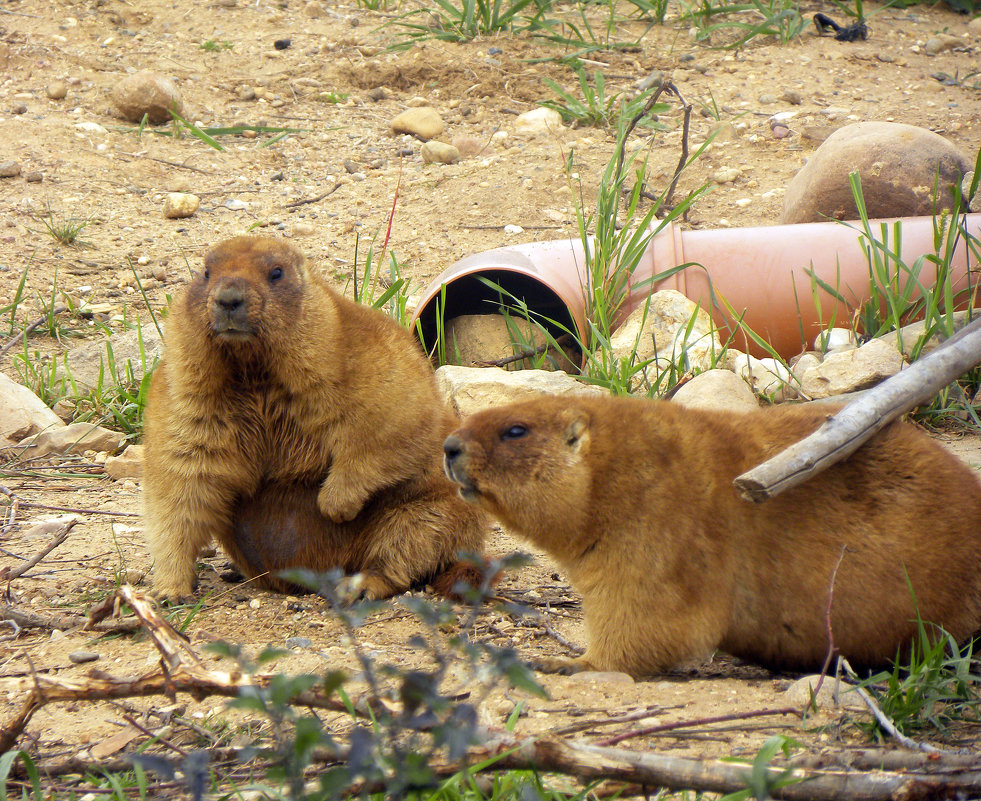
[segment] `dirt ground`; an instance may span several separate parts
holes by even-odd
[[[575,236],[575,215],[564,166],[570,153],[588,199],[614,147],[604,129],[580,128],[527,139],[512,133],[515,116],[554,96],[541,81],[545,75],[572,87],[569,69],[549,60],[561,51],[523,36],[456,44],[429,42],[401,52],[385,52],[395,14],[299,0],[196,0],[176,6],[161,0],[5,0],[0,11],[0,160],[21,164],[21,176],[0,179],[0,307],[10,303],[25,269],[28,298],[17,319],[32,320],[53,292],[85,303],[112,328],[147,315],[130,266],[135,266],[155,309],[184,282],[209,244],[254,229],[290,236],[342,286],[353,270],[356,239],[384,231],[395,203],[390,243],[417,291],[458,258],[504,244]],[[634,49],[593,53],[611,92],[627,89],[656,69],[670,75],[696,109],[716,106],[729,129],[682,181],[687,190],[733,166],[740,172],[696,203],[688,224],[697,228],[775,224],[785,187],[826,132],[854,120],[902,121],[932,129],[972,156],[981,144],[981,89],[941,84],[933,74],[966,75],[981,64],[981,32],[968,30],[968,18],[940,6],[874,10],[871,39],[847,44],[807,32],[788,44],[762,42],[737,53],[693,44],[687,25],[670,21],[649,31]],[[0,534],[0,565],[15,565],[48,542],[31,524],[72,509],[80,518],[65,544],[7,589],[9,604],[43,615],[77,613],[112,590],[119,577],[144,585],[150,562],[141,538],[138,483],[109,481],[93,456],[47,472],[4,472],[3,484],[21,499],[18,523]],[[650,709],[645,725],[785,706],[789,678],[719,657],[706,665],[637,684],[622,676],[542,677],[551,700],[497,691],[480,704],[483,722],[499,727],[523,700],[518,735],[552,732],[572,722]],[[221,580],[225,559],[219,554],[202,561],[202,606],[186,629],[195,648],[219,637],[256,649],[304,637],[274,666],[286,672],[357,666],[352,651],[321,600],[286,597]],[[158,657],[147,638],[100,638],[81,631],[30,629],[0,642],[0,722],[18,710],[32,670],[49,677],[81,677],[94,667],[69,660],[79,650],[98,654],[95,669],[128,677],[152,668]],[[528,656],[567,652],[539,621],[574,643],[585,637],[578,599],[548,559],[538,553],[532,565],[502,580],[499,592],[532,608],[528,623],[499,612],[483,616],[479,634]],[[751,756],[772,732],[788,733],[816,752],[868,743],[854,723],[863,714],[822,711],[805,722],[782,716],[629,740],[629,746],[675,754]],[[41,757],[107,757],[146,739],[122,717],[171,704],[165,697],[112,704],[53,705],[36,714],[21,743]],[[154,69],[177,80],[191,120],[206,126],[269,125],[303,129],[265,147],[269,135],[221,137],[221,153],[193,137],[168,138],[168,126],[141,133],[112,115],[109,91],[128,71]],[[418,97],[434,105],[448,125],[444,140],[463,133],[480,141],[483,151],[454,165],[423,165],[417,140],[391,134],[389,121]],[[396,601],[360,630],[364,646],[397,665],[415,665],[421,657],[406,643],[417,625]],[[678,113],[651,147],[651,184],[661,188],[679,157]],[[179,698],[181,718],[214,729],[229,716],[222,700]],[[57,245],[44,231],[43,219],[85,221],[82,248]],[[193,218],[164,219],[162,197],[172,191],[192,191],[203,199]],[[929,57],[924,42],[942,31],[961,38],[962,46]],[[791,110],[790,137],[774,139],[767,118]],[[695,113],[691,140],[701,142],[718,120]],[[981,446],[971,438],[955,444],[966,460],[981,465]],[[38,334],[32,344],[51,354],[80,340],[66,337],[61,345]],[[516,543],[500,532],[490,547],[495,554],[513,551]],[[46,87],[58,80],[67,83],[67,98],[50,100]],[[193,732],[174,723],[169,735],[186,744]],[[637,723],[586,731],[593,740]],[[134,739],[116,749],[105,741],[122,731]],[[839,15],[829,4],[812,4],[802,11]],[[634,22],[621,28],[620,40],[644,31]],[[0,369],[20,381],[9,352]]]

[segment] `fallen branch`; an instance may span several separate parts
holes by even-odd
[[[25,341],[27,336],[46,322],[49,318],[69,310],[69,307],[65,305],[59,305],[52,309],[50,314],[36,320],[29,325],[20,333],[10,338],[0,349],[0,358],[4,355],[13,347],[21,341]]]
[[[760,503],[803,482],[853,453],[868,439],[902,414],[931,399],[936,393],[981,362],[981,320],[975,320],[932,352],[872,389],[828,418],[815,432],[749,471],[737,477],[733,482],[744,499]]]
[[[19,609],[8,604],[0,604],[0,620],[9,620],[24,628],[34,628],[65,631],[81,628],[96,631],[102,634],[114,634],[127,633],[137,630],[142,627],[141,621],[135,617],[130,617],[93,623],[83,618],[67,615],[42,615],[38,613]]]
[[[303,205],[315,203],[326,198],[339,188],[341,186],[341,182],[336,182],[330,189],[314,197],[301,199],[287,203],[284,207],[287,208],[295,208]]]
[[[0,572],[0,581],[11,581],[21,576],[35,566],[53,550],[64,542],[72,528],[77,523],[77,519],[71,519],[53,537],[50,543],[43,549],[16,568],[4,567]]]
[[[699,760],[586,745],[551,738],[521,742],[516,749],[513,743],[498,745],[499,760],[493,764],[492,769],[514,769],[561,773],[574,776],[586,782],[613,780],[655,788],[723,793],[745,790],[753,769],[751,765],[717,760]],[[799,782],[770,790],[772,798],[795,801],[885,801],[895,799],[927,799],[977,794],[981,789],[981,757],[970,768],[962,767],[957,772],[945,773],[943,760],[934,761],[929,769],[906,772],[828,770],[816,771],[792,768],[792,776]],[[768,769],[774,780],[786,770],[782,765]]]
[[[176,692],[186,692],[199,699],[212,695],[235,697],[246,687],[267,687],[275,677],[269,674],[245,675],[236,670],[230,672],[210,670],[185,639],[163,618],[150,600],[127,585],[118,589],[119,597],[133,608],[161,655],[159,668],[137,677],[116,677],[94,670],[86,678],[79,680],[64,678],[58,680],[34,674],[34,686],[15,717],[0,727],[0,754],[12,748],[35,712],[50,703],[104,700],[155,695],[173,697]],[[334,695],[312,690],[297,695],[291,702],[297,705],[347,713],[349,708]],[[355,709],[362,709],[367,701],[355,702]]]

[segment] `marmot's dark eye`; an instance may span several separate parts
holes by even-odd
[[[277,281],[283,277],[283,269],[280,267],[274,267],[269,274],[269,281]]]
[[[209,269],[205,267],[204,274],[204,281],[208,281],[210,277]]]
[[[525,426],[519,424],[513,425],[503,430],[500,435],[502,440],[515,439],[520,438],[526,435],[528,431]]]

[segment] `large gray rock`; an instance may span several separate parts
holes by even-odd
[[[498,368],[474,368],[445,365],[436,371],[437,385],[444,398],[462,418],[484,409],[547,395],[569,395],[604,394],[603,390],[576,380],[563,371],[523,370],[511,372]]]
[[[64,428],[64,422],[29,389],[13,381],[4,374],[0,373],[0,447],[13,445],[30,435],[53,428]]]
[[[145,115],[150,123],[163,123],[171,120],[171,110],[186,119],[184,105],[180,93],[176,86],[169,78],[154,72],[146,70],[126,76],[114,86],[112,93],[112,101],[117,114],[127,121],[140,123]]]
[[[139,382],[144,374],[144,356],[147,368],[151,369],[162,354],[163,343],[155,325],[144,325],[140,331],[134,330],[114,335],[110,340],[116,373],[121,381],[127,374],[127,365],[131,367],[134,379]],[[68,355],[68,368],[74,381],[82,392],[97,388],[101,369],[103,383],[112,382],[108,361],[108,352],[105,340],[98,340],[72,349]],[[142,335],[143,351],[141,356],[140,343]]]
[[[823,398],[868,388],[897,373],[904,365],[903,357],[895,347],[880,339],[874,339],[859,348],[828,354],[820,364],[808,370],[801,378],[801,393],[812,398]]]
[[[862,122],[846,126],[836,131],[824,141],[790,183],[785,194],[782,223],[816,222],[830,218],[839,220],[856,219],[858,214],[849,183],[849,173],[855,171],[860,173],[864,200],[870,218],[929,215],[933,213],[935,193],[938,208],[951,208],[954,191],[959,194],[962,177],[974,164],[946,139],[928,130],[900,123]],[[939,193],[934,191],[939,170]]]
[[[672,397],[672,401],[690,408],[698,408],[731,411],[745,411],[758,409],[759,405],[755,396],[746,381],[729,370],[719,369],[712,369],[699,374],[680,387]]]

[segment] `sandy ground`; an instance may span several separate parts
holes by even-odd
[[[429,42],[401,52],[384,51],[393,29],[377,29],[396,15],[332,4],[193,0],[177,8],[160,0],[72,2],[11,0],[0,11],[0,158],[21,164],[20,177],[0,179],[0,307],[10,303],[26,270],[26,294],[17,319],[32,321],[52,296],[86,302],[113,331],[147,314],[133,275],[135,268],[155,310],[185,281],[210,243],[255,228],[292,237],[342,287],[352,273],[356,242],[384,230],[395,203],[390,245],[417,289],[460,257],[504,244],[575,236],[573,197],[564,169],[570,154],[587,199],[613,150],[613,138],[602,128],[571,129],[532,139],[512,134],[514,116],[551,97],[542,76],[573,86],[567,67],[534,59],[558,55],[556,49],[523,36],[456,44]],[[872,39],[848,44],[807,33],[787,45],[767,41],[735,53],[693,45],[686,25],[674,22],[648,31],[636,48],[595,53],[611,92],[625,90],[656,68],[669,74],[697,108],[717,108],[730,128],[681,182],[688,191],[729,166],[740,172],[699,201],[687,221],[694,228],[775,224],[784,188],[826,131],[855,120],[896,120],[930,128],[970,154],[981,144],[981,94],[975,87],[943,85],[932,74],[964,75],[977,68],[981,39],[960,15],[941,6],[875,10]],[[41,549],[49,534],[30,533],[32,524],[69,508],[81,518],[64,545],[6,590],[8,603],[44,615],[76,613],[112,591],[119,578],[142,583],[150,564],[141,536],[137,482],[111,482],[90,457],[50,471],[5,470],[3,484],[21,499],[17,525],[2,533],[0,565],[13,565]],[[543,677],[550,700],[497,690],[480,703],[484,722],[500,726],[521,702],[517,734],[552,732],[569,723],[650,709],[645,725],[784,706],[789,678],[721,658],[655,681],[634,683],[621,676]],[[220,637],[254,650],[298,636],[310,640],[275,663],[285,672],[356,666],[352,653],[323,601],[277,595],[221,580],[225,560],[219,553],[202,563],[202,606],[186,629],[195,648]],[[31,628],[0,643],[0,721],[18,710],[30,671],[59,678],[84,676],[93,666],[68,659],[77,650],[97,653],[97,670],[131,676],[154,667],[157,657],[148,639]],[[501,580],[500,593],[531,607],[527,621],[499,611],[482,616],[476,634],[526,655],[567,652],[539,621],[574,643],[584,638],[579,600],[549,560],[538,553],[532,565]],[[630,746],[687,755],[751,755],[774,732],[790,734],[814,751],[848,748],[868,742],[854,723],[863,715],[823,711],[804,720],[780,717],[638,738]],[[220,153],[191,136],[167,137],[168,127],[139,132],[112,116],[109,92],[127,71],[155,69],[177,80],[193,121],[209,126],[266,125],[303,129],[266,147],[270,135],[222,137]],[[36,714],[21,743],[44,759],[83,753],[121,730],[143,737],[122,719],[127,708],[136,714],[170,705],[164,697],[114,704],[57,704]],[[437,108],[447,123],[446,139],[463,134],[480,141],[483,152],[452,166],[423,165],[417,141],[390,133],[389,121],[419,96]],[[419,625],[395,602],[360,630],[364,646],[396,665],[416,665],[421,656],[406,644]],[[678,159],[680,116],[672,111],[650,150],[652,186],[662,187]],[[61,342],[37,332],[30,346],[53,356],[94,335],[94,321],[69,321]],[[230,716],[221,700],[179,698],[184,718],[215,729]],[[161,214],[163,195],[188,190],[203,198],[195,217],[170,221]],[[44,233],[43,219],[85,222],[83,247],[61,247]],[[928,57],[923,43],[941,31],[961,37],[964,46]],[[767,117],[779,111],[796,111],[788,138],[773,139]],[[700,142],[719,121],[695,113],[691,139]],[[981,462],[976,438],[955,446],[973,464]],[[52,101],[45,89],[59,79],[68,85],[67,98]],[[516,543],[499,533],[491,550],[507,554]],[[20,381],[16,359],[8,352],[0,368]],[[197,736],[176,724],[171,736],[186,745]],[[628,729],[626,724],[584,733],[594,739]],[[639,36],[644,27],[630,22],[620,32]],[[800,96],[799,106],[780,99],[789,89]],[[284,37],[292,46],[278,51],[272,43]]]

